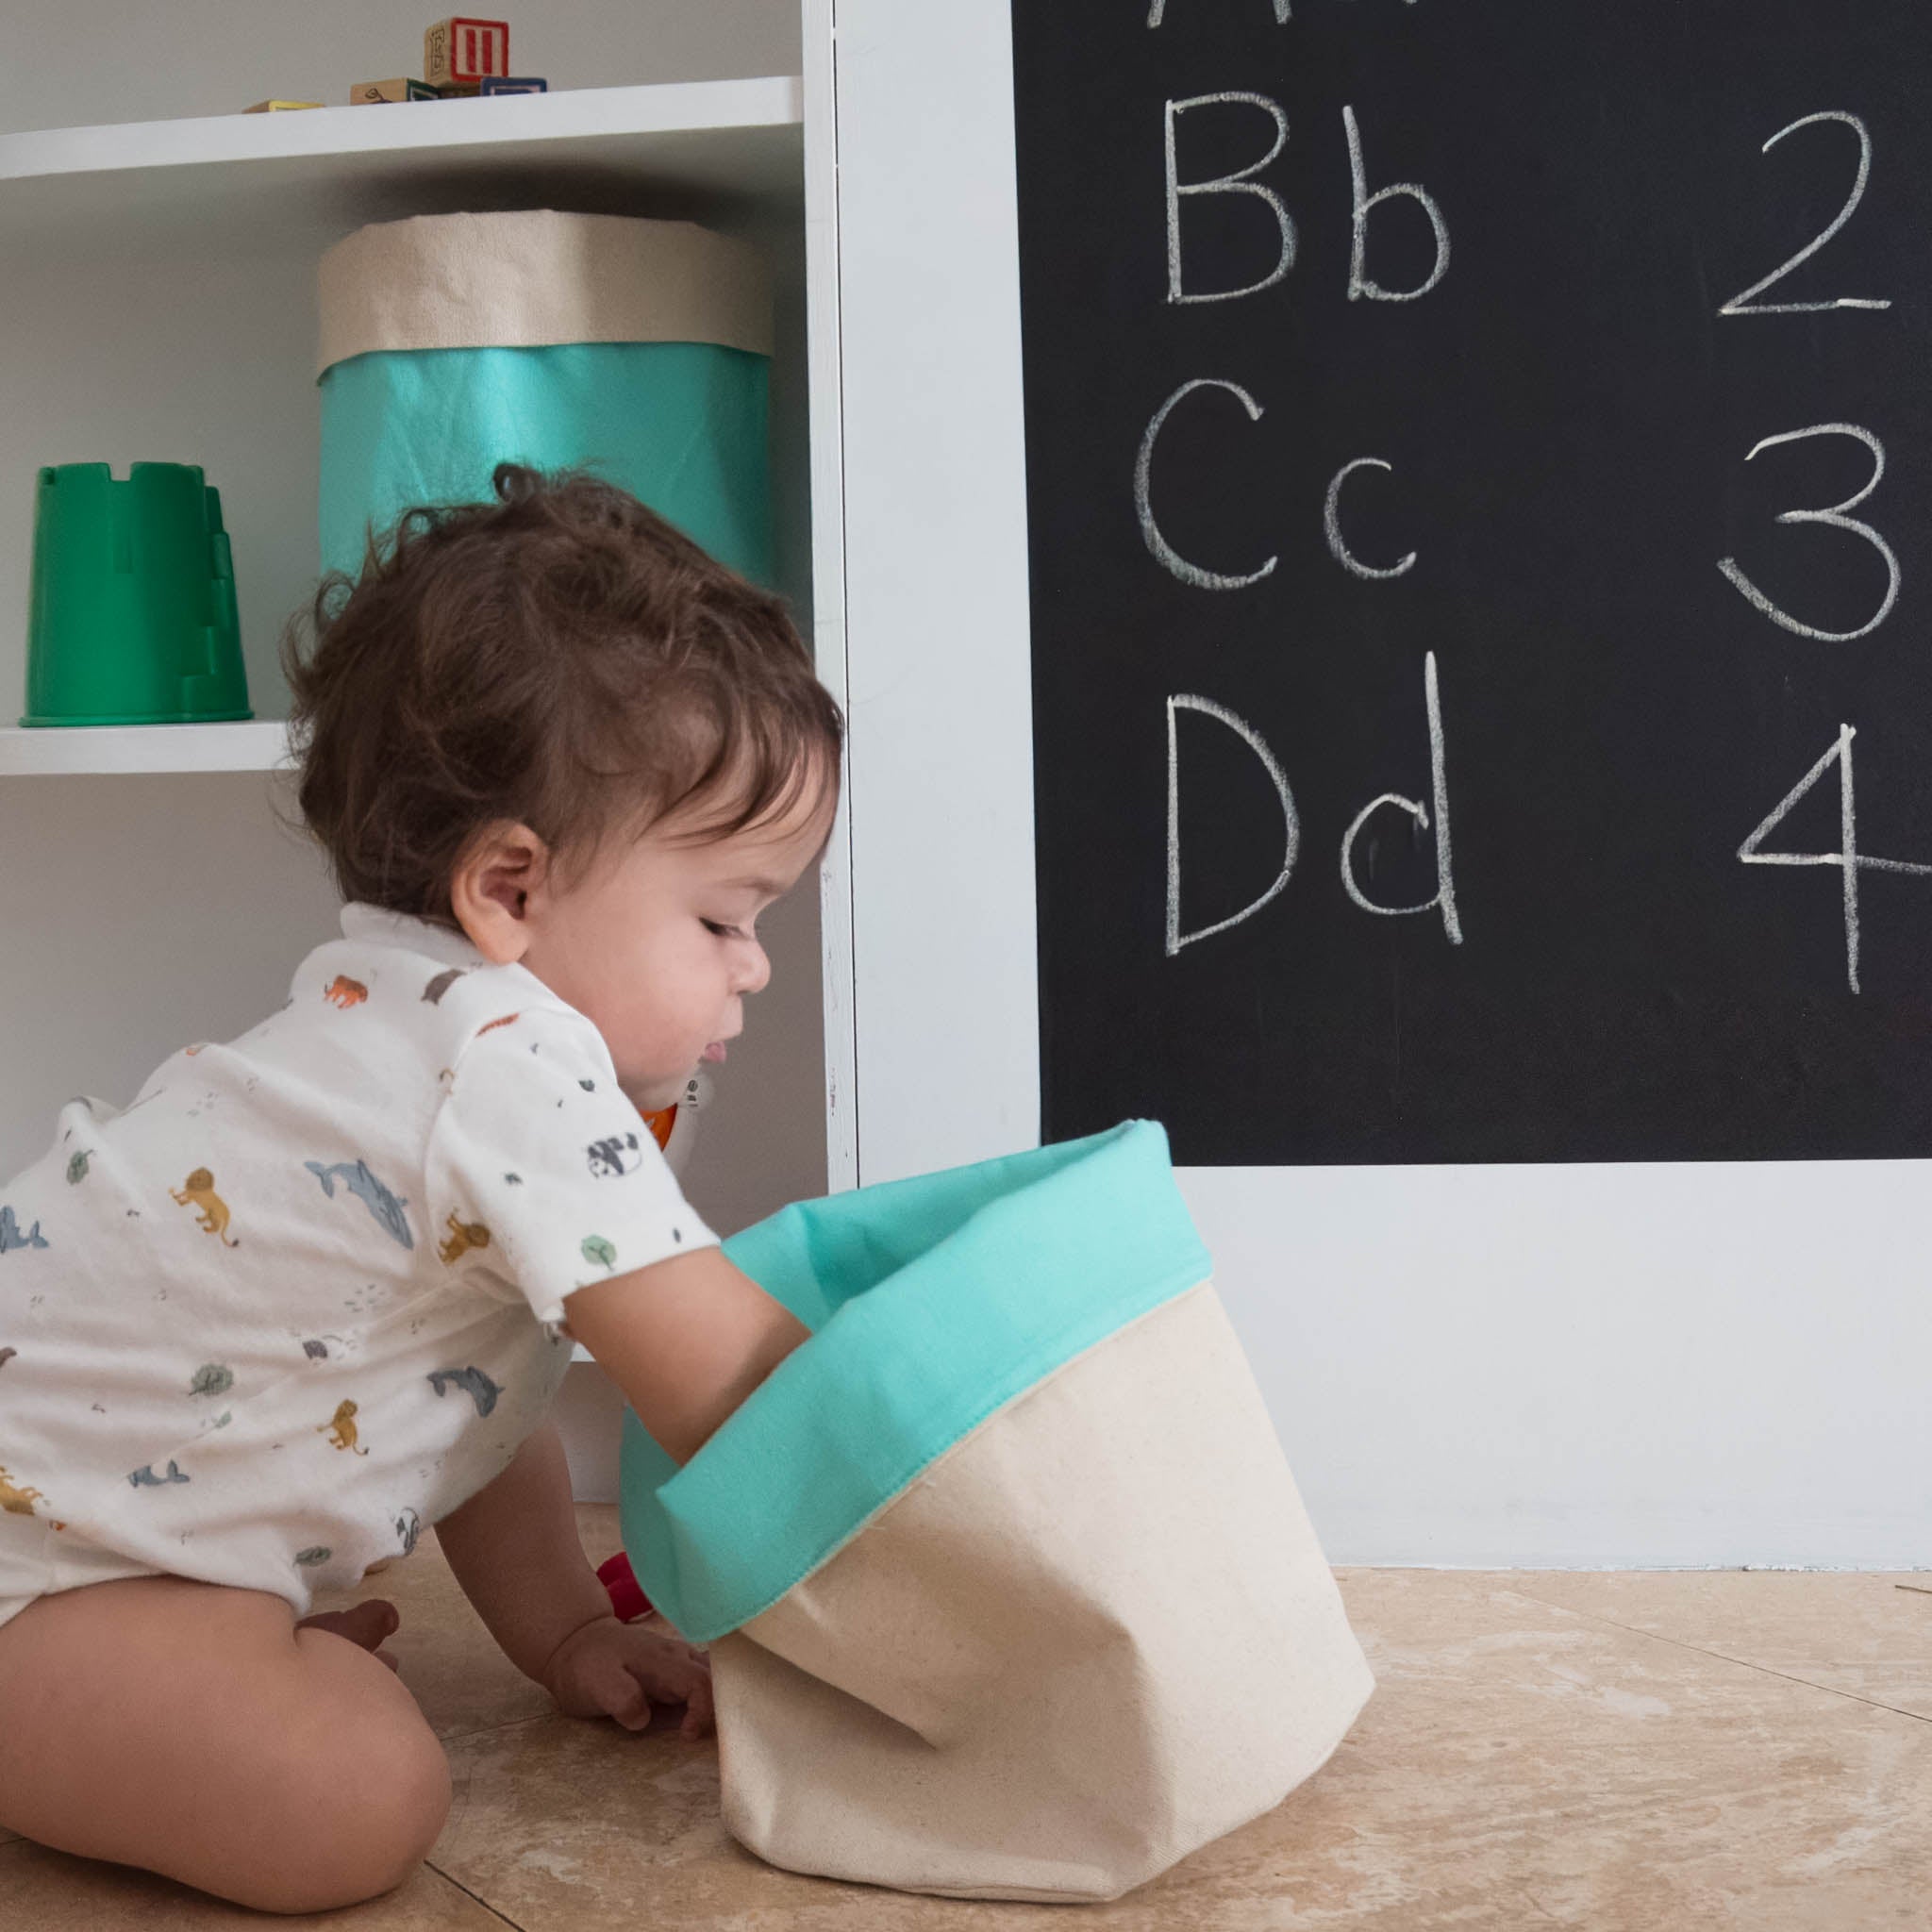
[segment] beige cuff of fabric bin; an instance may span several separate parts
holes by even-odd
[[[773,301],[764,261],[752,245],[687,222],[530,210],[416,217],[363,226],[325,253],[318,269],[321,322],[317,376],[337,361],[370,351],[622,341],[699,341],[771,355]]]

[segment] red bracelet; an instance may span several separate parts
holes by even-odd
[[[651,1614],[653,1607],[636,1580],[627,1554],[621,1550],[598,1567],[596,1574],[610,1598],[613,1613],[622,1622],[627,1623]]]

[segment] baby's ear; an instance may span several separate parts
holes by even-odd
[[[548,845],[531,828],[518,821],[494,821],[475,834],[451,872],[450,890],[452,912],[471,941],[495,964],[510,963],[522,958],[530,943],[533,918],[547,905],[553,872]]]

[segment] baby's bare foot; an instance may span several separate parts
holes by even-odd
[[[350,1641],[371,1653],[392,1671],[400,1671],[395,1657],[378,1646],[399,1627],[400,1617],[391,1602],[375,1598],[353,1606],[346,1609],[321,1613],[297,1621],[295,1629],[318,1628]]]

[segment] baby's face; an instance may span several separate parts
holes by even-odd
[[[743,1029],[743,998],[766,986],[771,965],[754,929],[759,913],[791,888],[825,844],[837,800],[812,788],[786,815],[713,843],[683,842],[673,827],[654,827],[636,842],[610,844],[586,874],[563,891],[539,892],[523,919],[521,963],[597,1025],[611,1053],[622,1088],[641,1112],[674,1105],[701,1060],[725,1058],[725,1044]]]

